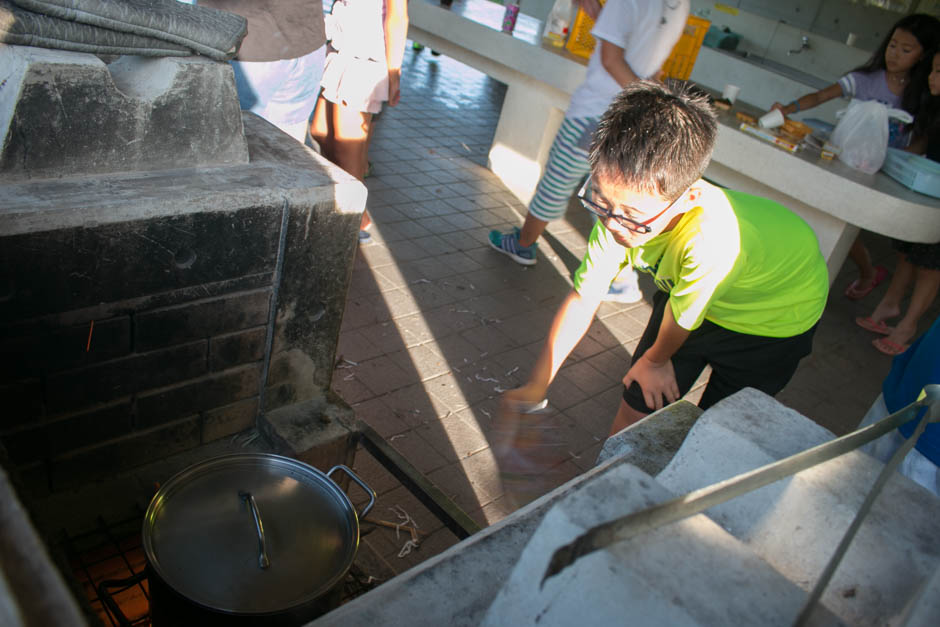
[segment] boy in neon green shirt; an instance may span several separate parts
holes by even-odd
[[[704,408],[745,387],[753,387],[774,395],[791,379],[801,358],[810,353],[813,333],[828,296],[828,273],[813,230],[800,218],[774,201],[714,187],[700,178],[709,162],[718,128],[714,113],[704,96],[646,81],[625,89],[603,116],[591,150],[592,175],[579,195],[585,207],[599,216],[591,235],[587,253],[574,278],[574,288],[556,314],[546,344],[525,386],[505,394],[506,406],[540,402],[559,368],[586,332],[611,281],[625,265],[652,274],[657,285],[651,317],[625,378],[625,393],[610,433],[616,432],[685,394],[708,364],[713,372],[699,405]]]

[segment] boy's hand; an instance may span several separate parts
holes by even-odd
[[[517,440],[524,416],[529,409],[536,406],[544,400],[545,390],[529,384],[519,388],[513,389],[506,392],[501,396],[499,412],[493,428],[494,440],[493,450],[498,456],[514,448],[519,444]]]
[[[657,410],[679,398],[679,391],[672,363],[668,358],[665,362],[655,362],[651,360],[644,354],[630,369],[623,379],[624,386],[629,387],[634,381],[639,384],[644,396],[644,400],[648,407]]]

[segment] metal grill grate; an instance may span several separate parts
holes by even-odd
[[[140,626],[149,626],[149,596],[145,574],[146,558],[141,541],[143,514],[138,507],[138,513],[130,518],[114,523],[109,523],[99,516],[95,530],[73,536],[64,533],[62,545],[74,575],[89,603],[103,624],[115,627]]]

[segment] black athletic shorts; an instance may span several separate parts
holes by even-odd
[[[705,320],[687,339],[671,359],[681,396],[686,394],[708,364],[712,367],[712,374],[699,404],[701,408],[706,409],[720,400],[746,387],[755,388],[773,396],[781,391],[793,376],[800,360],[811,352],[816,325],[800,335],[784,338],[776,338],[738,333]],[[655,341],[668,299],[668,294],[657,290],[653,300],[653,310],[646,328],[633,357],[634,364]],[[629,388],[624,387],[623,398],[634,410],[646,413],[654,411],[646,405],[640,386],[634,381]]]

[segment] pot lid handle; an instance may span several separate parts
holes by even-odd
[[[259,543],[259,568],[266,569],[270,567],[270,560],[267,554],[263,528],[259,509],[254,497],[250,492],[239,490],[238,495],[246,504],[252,515]]]
[[[360,487],[364,489],[368,495],[370,500],[358,515],[359,519],[364,518],[374,505],[376,498],[376,492],[370,487],[347,466],[341,464],[333,467],[325,474],[332,480],[332,474],[337,470],[341,470],[344,472],[357,483]]]

